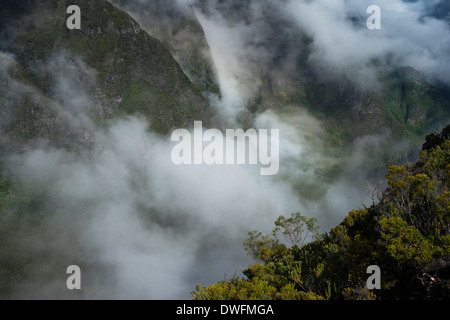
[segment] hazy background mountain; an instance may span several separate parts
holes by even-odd
[[[414,155],[427,132],[444,126],[449,116],[449,53],[448,10],[444,1],[382,1],[382,30],[368,31],[365,24],[368,1],[227,1],[168,1],[150,0],[78,1],[82,14],[82,30],[68,30],[65,25],[69,1],[58,0],[1,1],[0,82],[2,178],[0,188],[0,297],[10,298],[188,298],[196,283],[209,284],[227,277],[251,262],[240,246],[250,229],[268,231],[277,216],[301,210],[305,215],[317,217],[324,232],[340,222],[348,211],[373,200],[367,194],[387,164]],[[232,128],[280,129],[280,173],[275,177],[262,177],[254,166],[207,167],[199,166],[174,166],[169,159],[172,146],[167,136],[176,128],[190,128],[195,120],[202,120],[205,127]],[[78,264],[83,272],[83,291],[69,292],[65,285],[67,265]]]

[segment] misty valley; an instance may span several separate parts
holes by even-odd
[[[2,0],[0,8],[0,299],[5,300],[130,300],[291,300],[448,300],[450,296],[450,8],[449,1],[363,0],[249,0],[189,0],[80,0],[73,3],[63,0]],[[278,314],[277,304],[222,303],[214,306],[178,303],[172,314],[201,316]]]

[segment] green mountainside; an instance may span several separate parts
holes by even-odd
[[[97,121],[109,119],[121,114],[141,114],[149,119],[152,129],[160,133],[168,133],[171,129],[190,125],[196,119],[202,119],[211,125],[214,114],[199,89],[194,86],[164,45],[141,29],[138,23],[127,14],[105,1],[77,1],[82,13],[82,30],[69,30],[66,26],[66,10],[71,1],[8,1],[2,4],[2,15],[7,16],[9,11],[20,5],[26,8],[21,14],[12,15],[9,25],[16,26],[13,32],[9,32],[7,40],[2,42],[3,49],[13,53],[17,62],[9,70],[12,79],[28,86],[47,103],[54,102],[64,104],[54,91],[54,87],[59,85],[58,80],[45,65],[51,64],[61,55],[67,60],[62,65],[73,63],[75,71],[82,74],[86,78],[78,82],[91,101],[86,107],[90,116]],[[29,139],[39,137],[47,137],[54,138],[62,134],[61,124],[50,108],[29,97],[24,96],[9,101],[9,107],[15,113],[8,130],[16,138]]]
[[[153,129],[160,133],[167,133],[171,128],[188,126],[195,120],[203,120],[206,126],[219,123],[215,114],[208,104],[207,95],[220,95],[204,33],[193,10],[182,10],[172,1],[153,1],[146,3],[121,0],[112,1],[138,18],[143,28],[155,37],[149,36],[135,20],[106,1],[79,1],[83,16],[82,30],[68,30],[65,26],[67,1],[4,1],[0,13],[6,26],[2,33],[2,49],[14,54],[18,63],[10,72],[16,80],[30,85],[47,99],[55,100],[50,89],[57,81],[40,66],[49,62],[56,55],[64,54],[72,58],[78,57],[95,73],[87,89],[94,103],[88,109],[95,119],[110,119],[121,113],[139,113],[149,118]],[[373,62],[379,65],[377,77],[383,85],[381,89],[367,91],[345,76],[328,79],[307,59],[313,41],[287,21],[280,18],[275,7],[261,11],[261,28],[267,33],[253,45],[273,53],[267,61],[249,61],[249,69],[254,75],[254,82],[258,83],[259,93],[247,103],[247,111],[238,118],[245,127],[251,126],[256,115],[269,109],[281,114],[293,115],[306,109],[324,124],[330,146],[339,149],[344,148],[361,136],[390,132],[394,140],[406,139],[417,146],[426,133],[443,125],[442,121],[450,117],[450,89],[432,85],[411,67],[403,66],[386,68],[381,62]],[[17,121],[9,128],[14,136],[28,139],[45,136],[52,130],[62,134],[60,126],[48,109],[26,100],[12,102]],[[250,3],[220,3],[217,8],[230,23],[242,23],[251,17]],[[199,1],[195,8],[207,16],[211,10],[211,3]],[[29,122],[31,112],[33,117],[47,120]],[[72,137],[83,134],[72,132]]]

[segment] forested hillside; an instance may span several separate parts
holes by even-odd
[[[205,287],[199,285],[192,295],[193,299],[320,299],[351,299],[362,300],[385,299],[450,299],[450,125],[441,132],[428,135],[420,157],[415,163],[389,167],[387,172],[388,186],[381,196],[378,203],[366,208],[352,210],[342,222],[327,233],[319,235],[316,220],[296,213],[289,217],[279,216],[272,234],[266,235],[253,230],[244,244],[246,251],[261,262],[243,270],[244,278],[237,277]],[[369,276],[366,272],[370,265],[377,265],[381,270],[381,289],[370,290],[365,286]],[[306,243],[313,236],[313,241]]]

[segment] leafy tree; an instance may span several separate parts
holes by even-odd
[[[450,139],[450,125],[448,125],[439,133],[434,132],[426,136],[425,140],[427,141],[422,145],[422,149],[425,150],[429,150],[436,147],[440,145],[445,141]]]
[[[401,263],[404,263],[413,260],[420,262],[428,262],[433,258],[433,254],[436,252],[436,248],[413,226],[409,226],[405,221],[398,217],[394,217],[388,218],[383,216],[379,222],[381,229],[381,238],[384,242],[388,252],[393,258]]]
[[[275,227],[272,232],[272,235],[264,235],[258,231],[249,231],[249,236],[244,242],[244,247],[248,254],[256,258],[266,262],[274,261],[275,256],[282,256],[287,250],[287,246],[280,241],[283,240],[293,247],[303,247],[307,241],[315,238],[318,234],[319,229],[316,218],[307,218],[298,212],[293,214],[288,218],[284,217],[283,215],[279,216],[275,222]]]
[[[292,213],[291,217],[287,218],[281,215],[275,222],[275,227],[273,231],[274,238],[281,236],[289,243],[293,246],[303,247],[308,241],[313,239],[317,236],[319,229],[317,223],[317,219],[313,217],[309,218],[301,215],[301,212]]]
[[[248,254],[252,256],[257,259],[267,262],[273,261],[274,257],[278,255],[287,248],[276,239],[268,235],[264,235],[258,231],[251,231],[248,233],[249,237],[244,241],[244,247]]]

